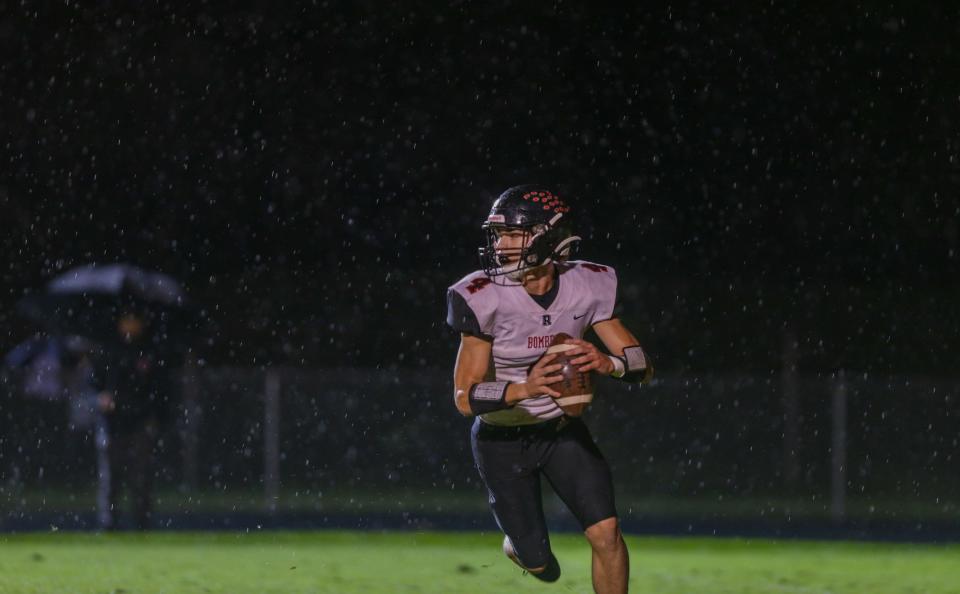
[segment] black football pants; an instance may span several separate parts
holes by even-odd
[[[551,554],[549,540],[542,504],[541,474],[547,479],[557,494],[574,515],[584,530],[599,521],[616,516],[612,479],[610,469],[582,420],[577,418],[561,417],[543,423],[517,427],[500,427],[487,424],[477,418],[472,427],[471,438],[473,454],[479,472],[487,488],[491,509],[500,528],[509,537],[520,560],[527,567],[546,566]]]

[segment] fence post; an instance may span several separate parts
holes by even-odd
[[[264,422],[263,427],[264,449],[264,483],[266,507],[268,512],[272,513],[276,512],[279,493],[279,452],[280,380],[279,374],[274,368],[266,370],[264,392]]]
[[[783,412],[783,463],[785,487],[790,494],[795,493],[799,479],[800,469],[798,461],[800,413],[798,379],[798,347],[796,335],[788,328],[783,335],[781,354],[782,359],[781,378],[781,385]]]
[[[846,432],[847,418],[847,388],[843,370],[839,370],[835,376],[832,394],[832,437],[831,460],[831,517],[836,522],[842,522],[846,516],[847,455],[847,436]]]

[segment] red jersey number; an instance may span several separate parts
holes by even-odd
[[[493,282],[491,279],[484,277],[479,277],[472,280],[470,284],[465,287],[471,295],[482,289]]]

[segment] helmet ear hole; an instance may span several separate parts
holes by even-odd
[[[558,243],[554,249],[554,255],[559,258],[567,258],[572,254],[581,238],[575,235],[571,235]]]

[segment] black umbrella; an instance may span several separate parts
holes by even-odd
[[[99,265],[91,264],[66,271],[50,281],[45,292],[25,296],[16,306],[21,314],[43,325],[48,332],[55,334],[84,336],[108,345],[121,339],[118,329],[118,322],[124,315],[135,315],[145,321],[155,342],[181,342],[186,338],[194,321],[193,310],[188,306],[182,285],[171,276],[126,264]]]

